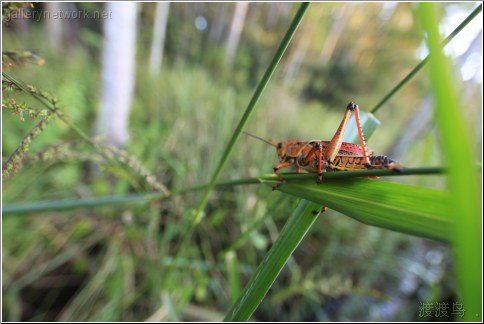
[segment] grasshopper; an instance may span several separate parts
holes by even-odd
[[[312,173],[317,173],[317,178],[316,183],[321,184],[323,177],[323,171],[346,171],[366,169],[390,169],[400,173],[403,168],[402,165],[398,162],[391,159],[386,156],[375,156],[372,151],[367,148],[363,132],[360,121],[358,105],[351,101],[347,106],[345,113],[339,127],[333,137],[330,141],[312,140],[289,140],[281,142],[269,141],[254,135],[247,133],[246,134],[262,141],[276,148],[279,160],[279,164],[275,165],[273,169],[278,178],[279,183],[274,186],[273,190],[277,189],[283,182],[284,180],[279,170],[295,164],[297,174],[302,169]],[[354,112],[359,135],[360,145],[344,142],[343,139],[350,116]]]

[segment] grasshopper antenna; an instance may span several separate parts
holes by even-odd
[[[257,136],[244,131],[242,132],[247,135],[262,141],[268,144],[277,148],[277,142],[273,141],[269,141]]]

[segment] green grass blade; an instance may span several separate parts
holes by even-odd
[[[15,279],[11,282],[7,281],[3,282],[4,288],[10,288],[15,291],[19,291],[26,286],[30,284],[47,273],[48,273],[70,260],[76,256],[80,255],[84,251],[86,251],[97,243],[104,238],[99,232],[98,234],[91,236],[87,241],[69,248],[53,257],[52,259],[46,261],[32,269],[20,277]]]
[[[162,192],[152,193],[154,192],[114,196],[105,196],[86,198],[81,199],[77,198],[57,200],[49,200],[8,204],[3,205],[2,212],[2,216],[25,215],[50,211],[55,211],[70,210],[78,208],[90,208],[106,206],[127,205],[146,205],[153,201],[163,200],[186,193],[199,191],[207,188],[209,184],[205,184],[176,190],[172,190],[168,195]],[[221,182],[216,184],[216,188],[221,188],[232,187],[241,185],[260,184],[259,178],[244,178],[234,180]]]
[[[288,194],[308,200],[331,208],[366,224],[414,235],[445,242],[449,242],[452,236],[451,232],[452,224],[451,219],[447,216],[446,203],[450,198],[448,192],[369,179],[332,179],[324,178],[322,184],[316,185],[315,175],[311,174],[312,178],[301,180],[290,180],[286,177],[287,183],[280,186],[279,190]],[[272,186],[278,181],[273,177],[271,180],[263,179],[266,184]],[[345,174],[342,172],[334,174]]]
[[[384,97],[381,101],[377,103],[373,109],[371,109],[371,112],[374,113],[378,110],[395,94],[418,73],[421,69],[423,67],[428,63],[429,56],[427,56],[418,64]],[[471,12],[467,18],[442,42],[440,46],[444,47],[447,44],[471,21],[482,11],[482,4],[481,4]]]
[[[321,207],[317,204],[302,200],[297,208],[290,217],[285,225],[277,239],[244,289],[240,297],[230,310],[224,320],[229,322],[238,321],[245,321],[249,320],[251,316],[266,294],[292,253],[299,244],[313,223],[316,219]]]
[[[404,168],[401,172],[397,173],[391,170],[384,169],[378,170],[359,170],[348,172],[328,172],[324,173],[324,179],[346,179],[364,177],[373,177],[392,176],[396,177],[400,176],[419,175],[438,175],[443,174],[445,169],[437,167],[427,167],[425,168]],[[317,177],[315,173],[282,173],[284,180],[287,181],[293,179],[295,180],[310,179],[315,181]],[[260,182],[277,181],[277,176],[274,174],[268,174],[259,177]]]
[[[70,210],[78,208],[88,208],[105,206],[145,204],[149,202],[152,194],[132,194],[134,195],[116,196],[106,196],[78,199],[49,200],[32,202],[27,203],[9,204],[4,205],[2,211],[2,216],[5,217],[13,215],[26,215],[36,213],[51,211],[57,211]]]
[[[240,265],[237,259],[236,253],[230,249],[225,256],[225,261],[228,277],[229,288],[230,300],[231,304],[236,302],[240,295],[241,289],[241,276]]]
[[[197,222],[201,218],[202,212],[205,207],[209,197],[236,143],[244,127],[248,121],[255,107],[273,74],[275,71],[299,25],[303,18],[310,4],[311,3],[306,2],[301,4],[299,9],[289,27],[267,70],[258,85],[243,115],[232,136],[212,177],[208,187],[196,211],[195,222]]]
[[[482,213],[481,186],[478,179],[483,176],[475,171],[474,162],[477,157],[473,150],[472,139],[468,131],[469,127],[466,123],[461,113],[463,110],[459,105],[458,93],[453,81],[454,75],[451,64],[442,51],[440,46],[439,23],[436,4],[430,3],[422,3],[419,7],[419,11],[421,23],[427,36],[426,42],[430,53],[429,71],[436,104],[436,118],[441,137],[443,149],[448,166],[448,182],[452,199],[447,200],[444,205],[454,222],[452,230],[458,278],[463,306],[465,310],[464,321],[482,321]]]

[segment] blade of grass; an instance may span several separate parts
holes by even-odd
[[[7,204],[3,206],[2,212],[2,216],[5,217],[13,215],[25,215],[50,211],[59,211],[80,208],[86,208],[121,205],[129,205],[144,204],[148,203],[153,196],[160,196],[160,194],[141,194],[137,195],[113,196],[96,197],[80,199],[49,200],[15,204]]]
[[[240,266],[234,251],[229,250],[225,256],[225,260],[228,277],[229,288],[230,296],[230,300],[231,304],[236,302],[237,298],[239,298],[241,290],[240,284],[241,280]]]
[[[259,83],[246,109],[230,140],[214,173],[202,199],[198,207],[194,218],[194,222],[198,222],[207,203],[210,195],[234,147],[236,142],[240,136],[242,130],[248,121],[255,107],[284,54],[289,44],[305,14],[310,4],[311,3],[306,2],[301,4],[299,9],[289,27],[267,70]]]
[[[328,172],[324,173],[324,179],[346,179],[364,177],[373,177],[392,176],[396,177],[400,176],[419,175],[438,175],[443,174],[444,170],[443,168],[435,167],[428,167],[424,168],[404,168],[401,172],[397,173],[391,170],[360,170],[348,172]],[[306,173],[302,174],[294,173],[282,173],[285,180],[298,179],[300,180],[305,179],[310,179],[315,180],[317,176],[313,173]],[[273,174],[265,175],[258,178],[262,181],[273,181],[277,180],[277,176]]]
[[[426,42],[430,53],[429,71],[436,104],[436,118],[442,141],[444,154],[448,163],[448,182],[452,199],[445,202],[444,206],[448,207],[448,212],[454,221],[453,232],[453,239],[457,269],[457,277],[460,288],[463,305],[465,311],[463,320],[468,321],[482,321],[482,248],[481,187],[479,182],[480,174],[476,172],[473,164],[476,159],[476,155],[473,151],[472,139],[468,131],[469,127],[461,115],[462,110],[459,105],[458,95],[453,81],[454,77],[451,64],[448,59],[443,53],[440,46],[439,21],[436,4],[430,3],[423,3],[418,6],[421,23],[427,36]]]
[[[244,289],[240,297],[230,310],[224,319],[225,322],[246,321],[249,319],[268,291],[292,253],[299,244],[319,214],[321,208],[319,205],[303,200],[287,221],[280,234],[252,277]]]
[[[426,65],[429,59],[429,54],[424,59],[401,80],[381,101],[375,105],[375,107],[371,109],[371,112],[374,113],[380,109],[383,105],[407,83],[417,74],[422,67]],[[463,28],[479,14],[482,10],[482,4],[481,4],[471,12],[467,18],[450,34],[445,39],[440,46],[443,47],[449,43]]]
[[[61,265],[66,263],[68,261],[77,256],[82,252],[87,250],[94,245],[104,238],[99,232],[98,234],[92,235],[87,241],[82,243],[83,244],[76,245],[60,253],[53,258],[44,262],[44,263],[33,268],[28,272],[19,278],[15,278],[12,282],[3,282],[4,289],[11,289],[14,291],[19,291],[26,286],[30,284],[42,276],[52,271]]]

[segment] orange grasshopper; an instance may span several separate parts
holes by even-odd
[[[301,168],[309,172],[318,173],[317,180],[318,185],[322,182],[323,175],[323,171],[346,171],[366,169],[391,169],[397,172],[402,171],[402,165],[386,156],[374,156],[372,151],[367,148],[363,132],[360,121],[358,105],[352,102],[347,105],[345,114],[338,129],[330,141],[310,140],[306,141],[302,140],[290,140],[282,142],[269,141],[248,133],[245,134],[263,141],[268,144],[276,148],[280,164],[274,165],[274,171],[280,182],[272,188],[276,189],[283,183],[283,178],[279,170],[290,166],[296,163],[296,172],[299,173]],[[352,112],[355,112],[355,117],[360,143],[361,145],[351,143],[343,142],[344,133]]]

